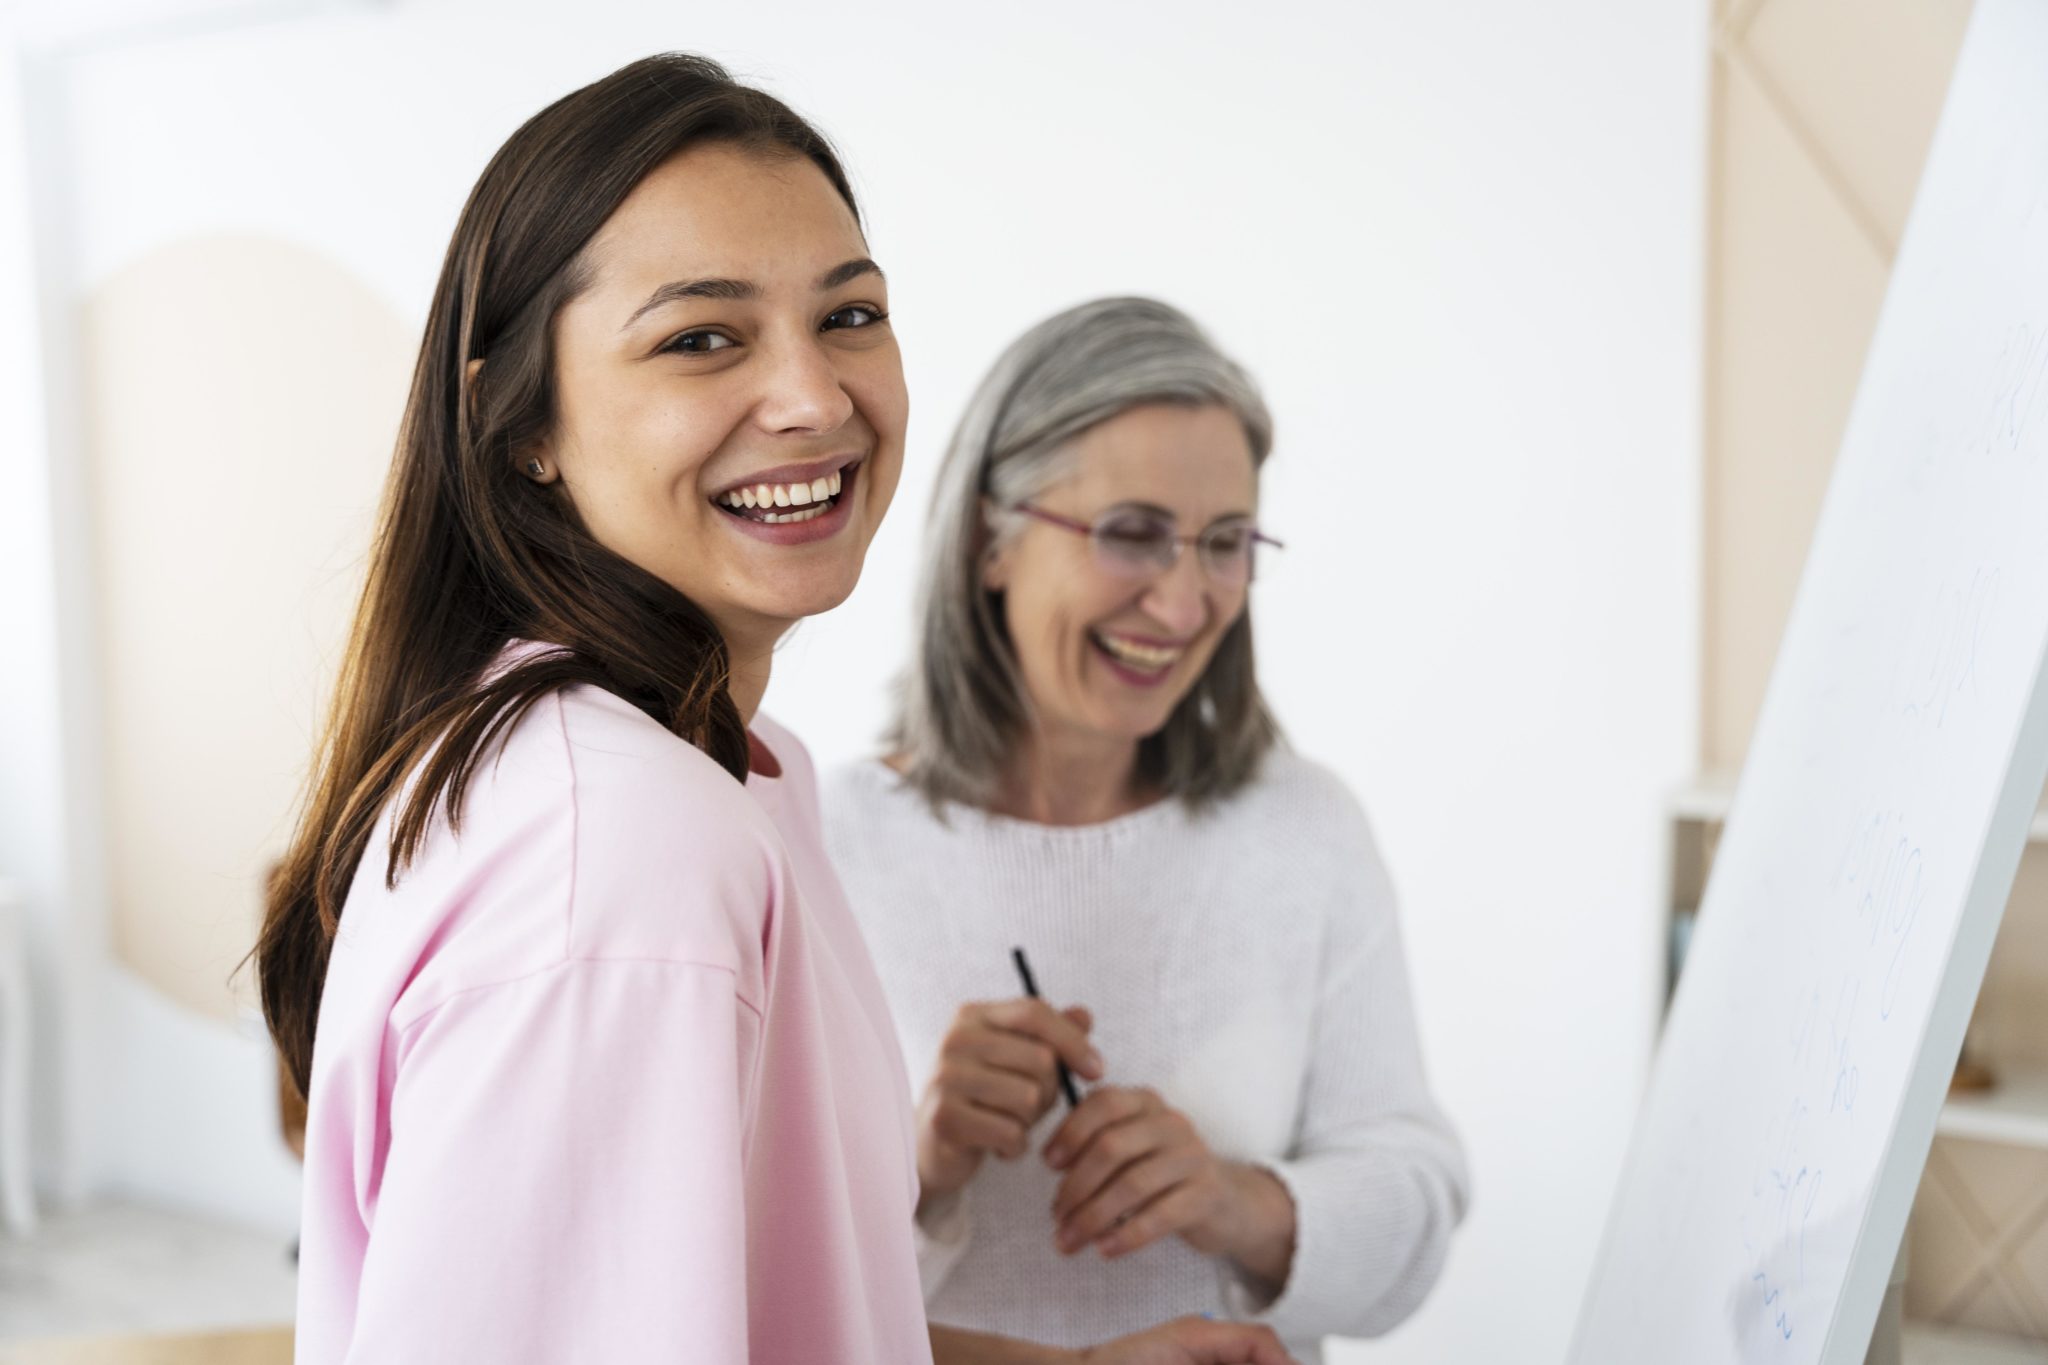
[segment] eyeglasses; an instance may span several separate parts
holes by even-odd
[[[1091,523],[1071,519],[1022,502],[1010,510],[1046,524],[1090,538],[1098,565],[1121,576],[1141,578],[1173,570],[1184,546],[1193,544],[1205,573],[1217,584],[1234,587],[1248,584],[1254,575],[1256,549],[1260,544],[1282,549],[1284,544],[1260,532],[1247,518],[1222,520],[1193,535],[1180,535],[1173,517],[1142,507],[1115,507],[1103,513]]]

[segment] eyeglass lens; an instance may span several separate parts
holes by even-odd
[[[1107,515],[1095,524],[1091,535],[1104,566],[1122,573],[1142,575],[1170,570],[1178,560],[1182,544],[1172,521],[1136,512],[1120,512]],[[1220,583],[1239,584],[1251,578],[1254,542],[1250,528],[1240,523],[1225,523],[1207,528],[1196,540],[1197,553],[1207,574]]]

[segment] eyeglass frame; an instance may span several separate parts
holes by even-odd
[[[1009,510],[1063,530],[1087,536],[1098,554],[1102,553],[1096,529],[1104,519],[1120,509],[1115,506],[1101,514],[1092,522],[1085,522],[1040,508],[1028,502],[1012,504]],[[1213,571],[1201,548],[1203,540],[1217,528],[1213,525],[1200,532],[1189,534],[1170,533],[1166,540],[1173,546],[1171,562],[1153,567],[1153,573],[1168,573],[1178,566],[1184,547],[1195,547],[1197,562],[1211,581],[1228,582]],[[1261,545],[1284,550],[1285,544],[1248,522],[1241,523],[1243,529],[1249,532],[1251,544],[1246,553],[1247,571],[1243,585],[1248,586],[1256,577],[1256,548]],[[1162,518],[1169,527],[1173,525],[1172,518]]]

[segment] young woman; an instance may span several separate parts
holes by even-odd
[[[492,159],[462,212],[432,304],[372,561],[311,800],[272,893],[259,955],[266,1012],[292,1075],[310,1096],[297,1361],[301,1363],[884,1362],[1072,1359],[1034,1346],[925,1327],[910,1237],[916,1191],[907,1085],[885,1004],[823,852],[809,762],[793,738],[755,714],[778,636],[848,595],[899,477],[907,403],[881,272],[869,256],[847,180],[824,139],[781,104],[699,59],[673,55],[638,62],[548,107]],[[1103,1362],[1280,1361],[1269,1334],[1196,1320],[1099,1347]],[[1092,1074],[1078,1028],[1064,1036],[1068,1058]]]
[[[918,1130],[920,1252],[928,1309],[936,1320],[1075,1343],[1183,1312],[1256,1314],[1307,1360],[1324,1334],[1377,1335],[1409,1315],[1436,1279],[1467,1196],[1462,1153],[1425,1083],[1394,900],[1362,811],[1336,776],[1277,744],[1253,665],[1249,590],[1260,545],[1257,480],[1272,439],[1268,412],[1248,377],[1180,312],[1145,299],[1103,299],[1042,322],[1007,350],[969,405],[937,482],[914,659],[889,758],[838,773],[826,788],[827,839],[925,1085]],[[1092,1027],[1109,1077],[1068,1112],[1055,1073],[1068,1048],[1060,1023]],[[1048,996],[1079,1004],[1063,1017],[1021,993],[1010,952],[1023,945]]]

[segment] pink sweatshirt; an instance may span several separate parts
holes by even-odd
[[[441,822],[392,892],[383,885],[389,823],[374,834],[349,896],[326,980],[311,1084],[296,1355],[299,1365],[678,1365],[682,1362],[903,1365],[931,1360],[912,1239],[916,1181],[909,1081],[878,979],[822,849],[813,769],[799,743],[763,719],[754,728],[783,771],[738,785],[710,759],[616,697],[587,687],[543,699],[479,768],[456,836]]]

